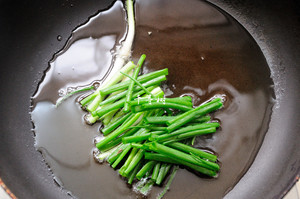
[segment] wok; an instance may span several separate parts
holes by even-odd
[[[86,21],[87,17],[92,15],[112,4],[110,0],[94,1],[35,1],[31,0],[18,2],[10,1],[1,1],[0,5],[1,45],[1,68],[1,102],[0,165],[0,177],[11,191],[19,198],[68,198],[66,191],[58,187],[53,181],[51,174],[40,153],[35,150],[29,111],[30,111],[30,99],[43,75],[43,71],[47,68],[47,62],[51,59],[53,54],[62,48],[74,28]],[[299,107],[300,91],[300,10],[300,3],[295,0],[278,1],[228,0],[221,1],[209,0],[214,4],[230,14],[248,30],[260,47],[266,58],[272,72],[272,76],[275,86],[276,103],[273,109],[268,131],[261,147],[251,167],[234,188],[224,197],[229,198],[281,198],[299,178],[300,164],[300,111]],[[56,39],[60,34],[61,40]]]

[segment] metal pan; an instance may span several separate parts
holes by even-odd
[[[0,52],[1,56],[0,67],[1,110],[0,157],[0,177],[11,191],[19,198],[64,198],[68,197],[65,191],[54,184],[51,174],[43,160],[41,154],[35,150],[29,113],[30,109],[30,99],[35,90],[52,55],[63,47],[71,32],[74,28],[86,20],[87,16],[94,14],[100,9],[108,7],[113,2],[109,0],[97,1],[22,1],[17,3],[12,1],[1,1],[0,6],[1,43]],[[300,54],[300,3],[294,0],[280,1],[241,1],[237,0],[227,1],[209,1],[229,13],[246,28],[256,41],[262,50],[271,69],[274,82],[277,102],[272,115],[269,128],[257,157],[248,171],[236,186],[224,197],[229,198],[281,198],[299,178],[300,164],[300,111],[299,107],[300,97]],[[62,39],[56,39],[59,34]]]

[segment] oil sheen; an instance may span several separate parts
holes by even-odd
[[[169,97],[188,95],[193,97],[193,101],[196,106],[217,94],[226,95],[226,101],[224,108],[213,114],[215,120],[221,121],[221,127],[215,134],[197,138],[196,147],[212,150],[218,155],[221,167],[220,173],[217,179],[204,178],[184,169],[178,171],[169,191],[164,198],[221,198],[231,190],[251,165],[260,147],[268,127],[268,123],[271,115],[273,91],[269,68],[259,47],[251,36],[237,21],[221,10],[205,2],[194,0],[171,0],[139,0],[135,2],[136,14],[136,33],[132,57],[135,63],[144,52],[147,56],[143,71],[145,73],[164,68],[169,69],[165,90]],[[115,53],[120,46],[126,32],[125,13],[122,2],[116,1],[111,7],[89,19],[87,23],[75,29],[65,47],[49,62],[49,66],[33,98],[33,109],[32,114],[37,150],[41,151],[58,184],[71,192],[73,196],[80,198],[136,198],[137,196],[108,164],[97,164],[93,158],[92,153],[94,145],[94,138],[99,135],[100,123],[92,126],[86,125],[83,119],[85,113],[76,102],[79,94],[69,98],[56,108],[54,104],[59,97],[73,88],[88,85],[97,81],[101,82],[109,72]],[[151,192],[148,198],[155,198],[162,188],[156,187]]]

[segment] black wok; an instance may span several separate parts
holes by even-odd
[[[0,5],[1,45],[0,49],[1,68],[1,104],[0,163],[0,177],[11,191],[19,198],[69,198],[66,192],[54,184],[51,174],[40,153],[35,150],[29,111],[30,111],[30,99],[43,75],[43,71],[47,68],[47,62],[51,59],[53,54],[62,48],[74,28],[86,21],[87,17],[95,14],[98,10],[108,7],[112,2],[108,0],[98,1],[79,1],[22,1],[17,3],[13,1],[1,1]],[[262,50],[273,73],[274,88],[277,101],[272,114],[269,128],[257,157],[248,171],[232,191],[227,194],[226,198],[281,198],[299,178],[300,164],[300,111],[299,107],[300,97],[300,11],[299,13],[300,4],[297,0],[275,1],[255,1],[251,0],[241,1],[237,0],[227,1],[212,0],[209,2],[216,5],[230,14],[246,28],[256,41]],[[58,35],[62,37],[61,41],[57,39]]]

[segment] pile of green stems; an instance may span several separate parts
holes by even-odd
[[[118,169],[120,175],[126,178],[130,185],[135,181],[140,181],[138,188],[141,193],[147,192],[154,184],[161,185],[172,169],[174,171],[178,169],[178,165],[189,168],[194,171],[210,177],[216,177],[220,168],[217,162],[217,156],[210,152],[192,147],[195,137],[216,132],[220,124],[211,120],[209,113],[217,110],[223,106],[221,98],[215,98],[204,104],[197,107],[193,107],[192,99],[188,96],[171,98],[165,98],[164,93],[160,87],[161,82],[166,80],[166,75],[168,75],[168,69],[164,69],[139,76],[139,72],[145,58],[143,55],[136,66],[131,61],[122,68],[119,76],[115,78],[113,83],[106,87],[91,94],[79,102],[89,113],[86,117],[89,123],[94,123],[101,120],[104,126],[101,130],[103,137],[96,145],[101,153],[96,157],[100,160],[106,160],[114,169]]]

